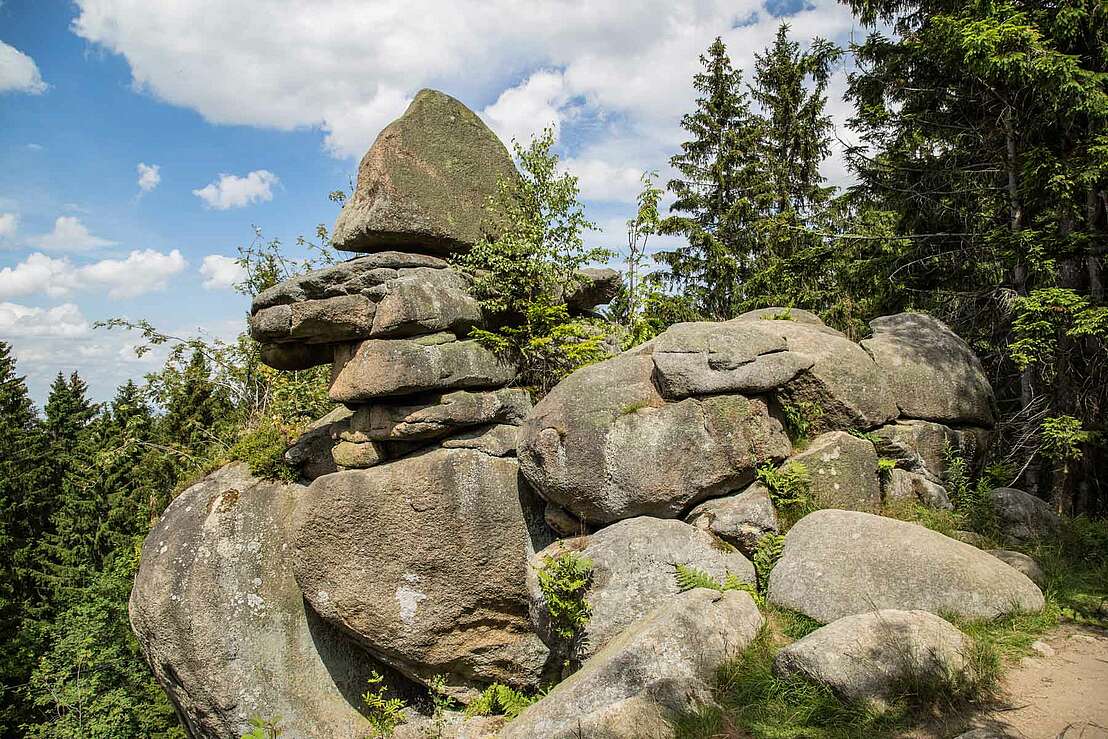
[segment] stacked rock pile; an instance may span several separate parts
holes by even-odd
[[[251,715],[281,716],[283,736],[335,739],[373,734],[366,684],[431,714],[428,688],[468,703],[495,683],[528,693],[558,683],[513,720],[409,715],[396,737],[673,737],[669,716],[710,700],[717,668],[751,643],[765,619],[746,589],[826,625],[778,654],[775,670],[821,680],[846,697],[877,697],[899,678],[962,673],[963,636],[942,614],[981,619],[1044,608],[1034,561],[1016,551],[988,551],[895,517],[897,506],[950,508],[944,467],[955,451],[973,465],[989,443],[995,419],[993,391],[970,347],[934,317],[906,313],[875,319],[872,337],[857,343],[803,310],[765,309],[725,322],[678,323],[643,345],[572,373],[535,405],[513,382],[515,371],[467,335],[487,320],[448,258],[482,239],[488,198],[515,171],[505,148],[474,114],[447,95],[424,90],[403,117],[384,130],[360,165],[357,189],[335,227],[336,245],[362,256],[279,283],[256,297],[249,325],[269,365],[286,370],[332,364],[331,397],[341,405],[288,451],[310,484],[263,482],[235,463],[179,494],[145,542],[130,605],[132,624],[149,663],[176,705],[190,736],[238,739]],[[1033,538],[1059,525],[1048,505],[1021,491],[1003,488],[992,492],[999,526],[1014,540]],[[593,269],[566,301],[581,313],[610,299],[618,274]],[[800,507],[780,480],[799,469],[806,479]],[[570,576],[546,568],[569,562]],[[567,628],[566,613],[585,614]]]
[[[518,176],[506,148],[476,115],[448,95],[427,90],[418,94],[405,114],[382,132],[360,164],[356,193],[343,209],[334,230],[334,246],[363,256],[286,280],[260,293],[252,303],[251,335],[263,345],[262,360],[276,369],[293,370],[332,363],[330,397],[352,411],[325,429],[337,442],[332,451],[336,468],[368,468],[436,443],[448,448],[476,448],[499,457],[514,453],[515,429],[532,406],[526,390],[508,387],[516,370],[466,335],[483,322],[480,304],[468,293],[467,277],[450,267],[449,256],[467,249],[486,235],[489,201],[500,183]],[[609,301],[618,287],[618,273],[612,270],[587,269],[567,301],[578,312]]]

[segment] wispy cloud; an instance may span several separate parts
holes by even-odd
[[[56,219],[52,232],[32,237],[28,240],[33,246],[46,251],[70,251],[74,252],[87,251],[103,247],[115,245],[117,242],[93,235],[77,216],[61,216]]]

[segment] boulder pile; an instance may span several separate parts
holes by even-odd
[[[336,738],[366,734],[375,711],[362,696],[373,679],[376,703],[398,696],[410,706],[401,736],[480,737],[671,736],[668,716],[712,698],[712,676],[753,641],[764,621],[750,592],[829,625],[781,655],[779,671],[825,681],[844,695],[870,695],[907,668],[890,653],[875,666],[828,659],[851,634],[881,646],[895,632],[931,671],[957,669],[961,635],[934,613],[982,617],[1043,607],[1043,596],[1012,552],[991,554],[922,527],[880,515],[893,505],[951,507],[943,476],[952,450],[974,464],[988,446],[994,415],[992,391],[971,349],[940,321],[907,313],[873,320],[873,337],[857,344],[807,311],[769,308],[726,321],[676,324],[650,342],[574,372],[537,403],[515,381],[516,369],[469,336],[488,323],[466,277],[450,260],[496,230],[489,198],[517,175],[508,152],[477,116],[448,95],[423,90],[400,119],[385,128],[360,164],[357,187],[335,226],[335,244],[360,256],[280,282],[256,296],[248,323],[268,365],[285,371],[331,364],[330,398],[339,406],[305,433],[285,454],[302,476],[300,483],[265,483],[237,464],[217,471],[178,496],[146,541],[131,601],[132,622],[147,658],[193,737],[238,738],[252,715],[281,718],[282,736]],[[491,686],[545,696],[511,720],[429,716],[429,689],[464,704]],[[620,281],[614,270],[590,269],[565,297],[571,310],[585,312],[610,300]],[[1025,539],[1053,525],[1036,504],[1004,489],[995,494],[1002,516]],[[760,558],[764,541],[775,545],[780,560]]]

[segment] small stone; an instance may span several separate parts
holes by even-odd
[[[833,431],[821,435],[812,440],[805,450],[790,457],[785,464],[792,462],[800,463],[805,467],[811,482],[810,493],[819,507],[876,512],[881,506],[881,488],[877,470],[878,458],[872,442],[841,431]]]
[[[444,439],[441,443],[442,448],[462,448],[475,449],[491,456],[500,457],[515,456],[517,445],[518,427],[513,425],[495,424]]]
[[[707,500],[693,508],[685,518],[686,522],[709,531],[735,547],[749,557],[754,555],[759,540],[768,533],[778,533],[778,519],[767,488],[760,483],[755,483],[740,494]]]
[[[1050,645],[1040,640],[1037,640],[1030,645],[1031,650],[1032,650],[1039,655],[1047,658],[1055,656],[1056,652]]]
[[[898,501],[911,501],[930,508],[952,510],[953,506],[949,500],[946,489],[941,485],[921,474],[895,468],[888,472],[888,480],[884,487],[885,497],[885,502]]]
[[[567,537],[580,536],[587,533],[587,528],[584,523],[559,506],[548,502],[544,511],[544,519],[547,525],[560,536]]]
[[[341,441],[332,448],[332,456],[335,463],[338,467],[349,469],[369,468],[379,464],[385,460],[385,453],[377,444],[371,441],[360,443],[348,441]]]
[[[1046,588],[1046,575],[1037,561],[1031,557],[1020,552],[998,549],[991,549],[987,552],[996,557],[1010,566],[1026,575],[1041,588]]]

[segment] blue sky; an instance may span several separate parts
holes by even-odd
[[[566,165],[579,176],[588,214],[605,228],[594,240],[617,248],[623,241],[622,222],[631,212],[639,172],[661,170],[682,139],[678,121],[694,99],[689,83],[700,54],[716,35],[722,35],[739,67],[770,40],[778,22],[787,17],[800,40],[817,33],[842,42],[853,26],[848,13],[833,2],[806,4],[792,0],[717,2],[558,3],[326,0],[5,0],[0,9],[0,339],[10,342],[38,403],[56,372],[81,371],[98,399],[110,398],[117,384],[155,368],[158,356],[137,360],[129,350],[133,337],[91,328],[94,321],[114,316],[145,319],[174,332],[232,336],[242,328],[248,301],[229,288],[235,247],[252,239],[255,226],[289,244],[321,222],[331,225],[338,210],[326,193],[346,185],[377,131],[400,113],[417,89],[429,86],[454,94],[478,112],[506,141],[556,123]],[[832,160],[826,168],[831,179],[841,178],[841,165]],[[836,97],[830,107],[840,118],[844,107]]]

